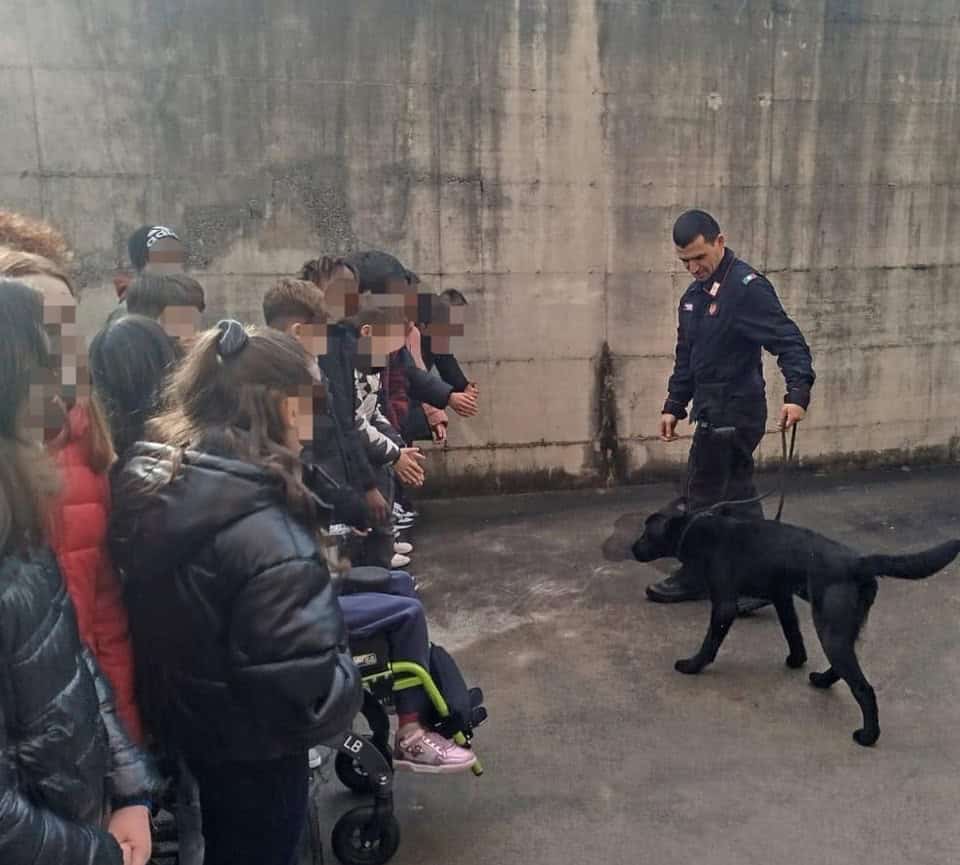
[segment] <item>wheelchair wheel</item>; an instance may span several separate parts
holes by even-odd
[[[394,856],[399,846],[400,838],[400,826],[394,814],[384,814],[377,818],[374,806],[363,806],[352,810],[343,815],[334,826],[331,842],[335,854],[343,865],[384,865]]]
[[[337,777],[352,792],[363,795],[373,794],[375,787],[368,774],[356,760],[340,751],[336,756],[334,766]],[[392,769],[392,754],[389,747],[385,747],[373,737],[365,736],[363,738],[376,747],[386,761],[387,765]]]

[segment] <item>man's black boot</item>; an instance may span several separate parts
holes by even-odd
[[[676,603],[688,601],[702,600],[708,598],[708,592],[701,580],[687,570],[685,566],[681,566],[674,574],[659,582],[646,587],[647,598],[651,601],[659,603]]]

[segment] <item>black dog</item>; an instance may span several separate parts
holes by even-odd
[[[714,659],[737,614],[737,598],[742,595],[770,599],[774,604],[789,647],[787,666],[799,669],[808,659],[793,602],[793,593],[801,592],[810,601],[817,633],[830,665],[824,673],[810,673],[810,682],[817,688],[828,688],[842,678],[848,684],[863,713],[863,727],[852,734],[856,742],[864,746],[874,745],[880,733],[875,693],[861,670],[854,646],[876,596],[879,576],[919,579],[931,576],[949,564],[960,552],[960,541],[950,541],[922,552],[896,556],[876,555],[866,556],[814,532],[774,521],[745,519],[713,512],[688,513],[682,500],[647,518],[643,534],[631,547],[635,559],[644,562],[672,556],[698,571],[708,587],[712,606],[709,627],[701,649],[693,657],[677,661],[674,667],[681,673],[697,674]]]

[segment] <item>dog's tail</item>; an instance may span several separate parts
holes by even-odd
[[[952,562],[960,552],[960,540],[952,540],[920,552],[902,555],[876,555],[864,556],[860,559],[859,572],[861,577],[869,578],[882,576],[913,580],[926,578],[938,572]]]

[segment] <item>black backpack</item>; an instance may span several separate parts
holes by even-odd
[[[443,648],[431,643],[430,650],[430,673],[437,687],[443,696],[450,713],[447,718],[441,718],[435,710],[431,709],[430,725],[442,735],[450,739],[458,732],[463,733],[467,740],[471,739],[473,729],[481,724],[487,717],[487,712],[483,704],[483,694],[480,688],[468,688],[460,670],[452,656]]]

